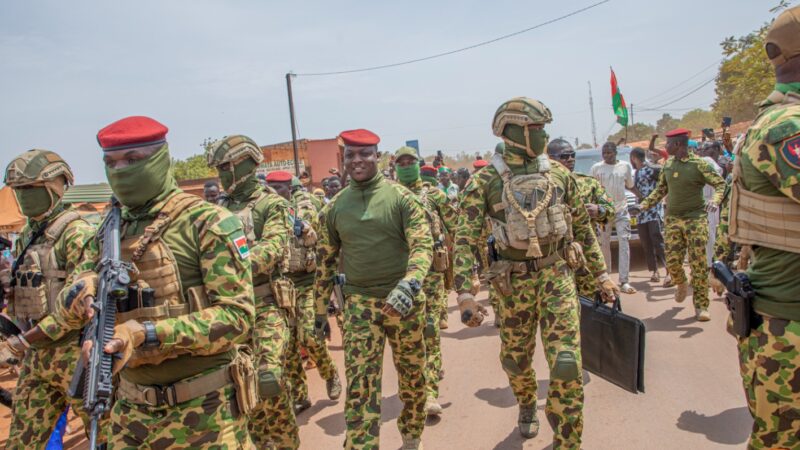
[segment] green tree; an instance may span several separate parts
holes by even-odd
[[[714,112],[701,109],[695,109],[687,112],[679,121],[678,126],[679,127],[688,129],[692,131],[692,136],[701,136],[701,130],[705,128],[714,128],[718,126],[720,122],[720,118]]]
[[[775,78],[773,68],[764,50],[764,40],[768,25],[764,25],[760,29],[741,37],[729,37],[720,44],[726,59],[721,65],[717,76],[716,89],[717,97],[712,107],[718,117],[729,116],[736,122],[754,119],[757,112],[756,104],[768,96],[775,84]]]
[[[656,132],[663,135],[665,133],[678,127],[679,119],[673,118],[669,113],[664,113],[660,119],[656,123]]]
[[[173,159],[173,174],[178,181],[190,179],[207,178],[217,176],[216,171],[208,167],[205,156],[203,155],[195,155],[183,160]]]
[[[635,123],[627,127],[627,142],[632,142],[645,140],[649,140],[651,136],[655,131],[655,127],[649,124],[643,123]],[[621,139],[626,137],[626,129],[623,128],[616,133],[608,137],[608,141],[617,142]]]

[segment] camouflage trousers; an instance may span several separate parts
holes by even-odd
[[[247,424],[247,417],[238,413],[233,386],[227,386],[207,394],[175,406],[166,405],[157,407],[135,404],[123,399],[118,399],[112,409],[110,431],[108,435],[108,449],[113,450],[134,450],[144,448],[154,450],[211,448],[223,450],[252,449],[253,445],[248,435]]]
[[[297,292],[297,308],[292,343],[289,348],[287,358],[287,379],[291,385],[291,395],[295,402],[308,398],[308,392],[307,379],[300,355],[300,346],[308,351],[309,356],[316,364],[320,376],[326,381],[332,379],[336,374],[336,368],[326,343],[317,339],[314,329],[315,314],[314,293],[313,285],[307,286],[296,286]]]
[[[499,303],[501,348],[500,360],[519,405],[536,407],[537,397],[537,380],[532,365],[535,349],[537,327],[541,326],[541,337],[544,347],[544,351],[551,375],[545,414],[554,432],[553,448],[580,448],[583,425],[583,405],[584,397],[581,358],[579,308],[572,274],[565,261],[560,261],[535,273],[511,274],[512,296],[503,296],[498,291]]]
[[[688,253],[689,265],[691,269],[694,307],[698,309],[707,309],[709,305],[708,284],[708,272],[709,268],[707,263],[706,246],[708,239],[708,223],[707,218],[704,214],[701,218],[684,219],[666,215],[664,236],[667,270],[674,284],[682,284],[688,282],[683,266],[684,257]]]
[[[270,445],[280,449],[297,449],[299,445],[299,433],[288,385],[284,372],[287,345],[291,345],[291,335],[286,315],[283,310],[273,305],[259,305],[253,335],[253,349],[256,365],[260,377],[269,372],[277,382],[278,392],[269,398],[262,400],[251,413],[249,424],[250,434],[257,448],[270,448]]]
[[[792,321],[781,319],[771,319],[765,317],[762,325],[752,330],[749,337],[738,339],[740,369],[749,409],[754,421],[748,449],[766,449],[779,448],[794,449],[800,447],[800,371],[800,321]]]
[[[575,272],[575,280],[577,293],[582,296],[593,299],[598,289],[596,278],[588,270],[582,269],[582,270]]]
[[[402,435],[414,438],[420,437],[423,431],[426,418],[424,410],[425,398],[425,380],[424,371],[426,360],[423,334],[424,320],[424,298],[414,307],[409,315],[403,318],[386,316],[381,310],[385,300],[356,294],[346,297],[344,312],[344,352],[347,383],[345,408],[346,432],[345,449],[378,449],[381,420],[381,387],[384,347],[387,340],[392,350],[394,365],[398,375],[399,390],[398,396],[404,406],[398,419],[398,427]]]
[[[34,443],[46,443],[58,419],[67,406],[71,406],[73,411],[79,415],[86,427],[89,423],[88,416],[84,413],[82,400],[68,398],[67,392],[79,355],[79,345],[77,338],[58,346],[44,349],[30,349],[22,360],[22,365],[13,399],[12,419],[6,449],[27,449]],[[105,436],[102,427],[107,425],[107,419],[100,422],[99,436]]]
[[[440,372],[442,368],[441,337],[441,331],[439,325],[443,310],[446,310],[447,297],[444,286],[444,273],[429,272],[425,279],[423,289],[426,299],[426,312],[425,337],[426,359],[425,372],[427,396],[436,399],[439,395]]]

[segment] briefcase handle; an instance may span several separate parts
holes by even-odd
[[[611,308],[613,312],[622,312],[620,297],[619,295],[615,295],[615,298]],[[606,304],[602,301],[602,297],[600,292],[596,292],[594,299],[594,307],[596,308],[601,305]]]

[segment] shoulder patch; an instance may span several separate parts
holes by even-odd
[[[769,129],[765,140],[767,144],[774,145],[796,135],[800,135],[800,120],[791,119],[782,122],[779,124]]]
[[[250,253],[246,238],[243,233],[239,231],[232,236],[232,240],[233,244],[236,249],[239,256],[242,260],[249,258]]]
[[[792,138],[783,142],[780,153],[785,162],[794,169],[800,169],[800,134]]]

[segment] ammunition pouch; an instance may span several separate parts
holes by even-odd
[[[569,381],[576,380],[580,374],[576,357],[574,351],[559,351],[551,373],[551,378],[557,379],[563,381]]]
[[[230,371],[230,375],[234,385],[236,393],[236,401],[240,415],[248,415],[257,405],[259,401],[258,394],[257,377],[252,356],[247,346],[240,346],[237,352],[237,355],[229,367]]]
[[[493,262],[486,273],[486,277],[493,287],[504,296],[510,296],[513,292],[511,278],[512,273],[518,274],[533,273],[540,271],[555,264],[563,259],[561,255],[562,251],[558,251],[545,257],[521,261],[499,260]]]
[[[22,319],[27,319],[38,320],[48,314],[48,304],[47,293],[42,272],[36,264],[31,264],[26,272],[18,271],[15,280],[13,302],[13,313],[15,317]]]
[[[446,272],[450,266],[449,255],[447,248],[442,242],[438,242],[434,245],[433,256],[433,261],[432,268],[434,272],[441,273]]]
[[[293,282],[289,279],[285,277],[280,277],[280,278],[273,280],[270,284],[271,291],[277,305],[286,311],[290,317],[294,317],[296,312],[296,303],[297,293]]]
[[[258,393],[259,397],[262,401],[272,399],[280,394],[282,390],[282,386],[274,373],[264,370],[259,370],[258,375]]]

